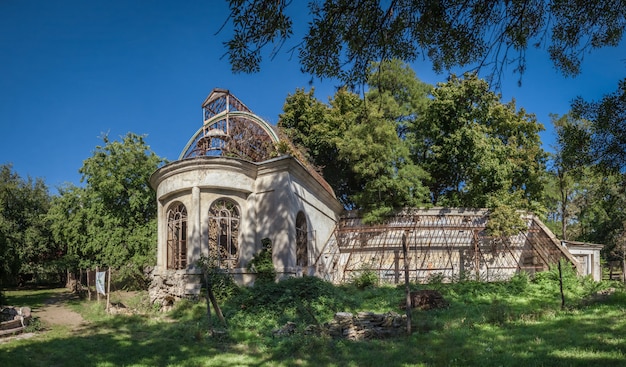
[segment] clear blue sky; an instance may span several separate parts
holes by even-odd
[[[80,183],[78,170],[99,144],[103,133],[116,140],[130,131],[147,135],[147,142],[159,156],[175,161],[190,137],[202,124],[201,103],[214,87],[229,89],[258,115],[275,125],[286,96],[299,88],[309,89],[309,76],[301,74],[296,56],[291,59],[286,50],[295,43],[287,44],[275,60],[265,59],[260,73],[249,75],[231,73],[222,43],[230,34],[228,28],[216,35],[229,13],[225,1],[159,1],[116,0],[106,1],[76,0],[47,1],[41,0],[0,0],[0,164],[11,163],[20,176],[42,177],[54,193],[63,182]],[[576,78],[564,78],[555,72],[544,51],[529,51],[528,70],[523,78],[523,87],[517,87],[517,75],[505,75],[501,92],[505,102],[515,98],[518,106],[536,114],[547,130],[542,136],[544,148],[549,150],[554,138],[548,115],[552,113],[563,114],[569,111],[569,103],[577,95],[594,100],[616,89],[618,80],[626,76],[626,42],[621,47],[599,51],[585,57],[582,75]],[[419,79],[432,84],[445,80],[447,76],[434,74],[426,63],[413,64]],[[324,101],[334,93],[335,82],[315,80],[316,97]],[[301,28],[306,22],[304,8],[295,13],[295,22]]]

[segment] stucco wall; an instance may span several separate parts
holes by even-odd
[[[322,247],[330,236],[342,207],[333,195],[293,157],[286,156],[259,163],[254,163],[234,158],[212,157],[198,157],[170,163],[154,173],[150,182],[157,192],[159,229],[157,266],[154,273],[165,273],[167,261],[167,212],[171,205],[180,202],[186,206],[188,213],[188,263],[192,264],[208,252],[209,208],[216,199],[225,198],[236,202],[240,209],[239,256],[239,266],[234,272],[238,281],[244,284],[252,280],[246,269],[249,262],[260,249],[262,238],[269,238],[273,245],[274,264],[278,273],[284,276],[302,273],[302,269],[297,269],[295,248],[296,238],[296,215],[301,211],[306,215],[308,228],[311,233],[309,240],[310,251],[314,254],[319,254]],[[185,272],[196,273],[195,269],[190,265]]]

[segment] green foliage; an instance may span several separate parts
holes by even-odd
[[[45,329],[44,325],[42,323],[40,318],[38,317],[33,317],[28,323],[26,327],[23,332],[28,333],[33,333],[41,331]]]
[[[597,132],[598,126],[595,122],[578,118],[571,113],[560,117],[553,115],[553,121],[558,135],[556,151],[552,158],[553,163],[550,172],[546,195],[549,211],[548,221],[554,223],[552,227],[558,227],[557,232],[563,239],[605,244],[603,254],[606,259],[615,260],[622,258],[626,201],[624,190],[624,176],[622,172],[607,169],[606,165],[598,161],[596,149],[599,145]]]
[[[617,91],[606,95],[599,101],[585,101],[580,97],[575,100],[572,105],[573,113],[575,117],[591,121],[591,125],[584,136],[588,141],[588,151],[590,160],[610,169],[617,171],[623,170],[626,165],[626,134],[625,130],[626,122],[626,77],[618,82]]]
[[[379,282],[379,278],[377,272],[373,270],[366,266],[363,266],[351,277],[350,282],[357,288],[361,290],[367,288],[377,286]]]
[[[42,179],[22,178],[15,172],[10,164],[2,164],[0,168],[0,284],[7,282],[14,284],[19,282],[20,275],[31,275],[35,277],[35,281],[50,278],[58,281],[59,270],[54,263],[62,254],[62,248],[54,241],[47,222],[45,220],[45,215],[49,208],[51,199],[45,184]]]
[[[467,281],[440,284],[440,292],[450,303],[449,308],[427,311],[413,310],[414,332],[411,336],[378,340],[353,341],[306,333],[306,327],[312,319],[305,309],[306,304],[320,324],[330,320],[336,311],[401,312],[397,307],[404,294],[403,287],[375,287],[359,290],[352,286],[335,286],[316,278],[297,278],[242,290],[242,294],[225,304],[225,312],[230,316],[227,334],[210,335],[202,303],[191,300],[178,303],[176,309],[167,315],[127,316],[105,314],[103,303],[83,302],[71,306],[90,322],[90,326],[73,330],[53,324],[38,337],[0,344],[0,365],[20,366],[45,365],[91,365],[95,359],[101,365],[170,366],[239,366],[264,365],[281,366],[304,365],[491,366],[542,366],[548,361],[551,366],[596,366],[619,365],[624,357],[626,336],[618,332],[626,327],[624,316],[625,291],[621,284],[603,282],[590,287],[586,278],[572,279],[570,285],[584,288],[576,300],[586,300],[598,290],[614,287],[614,293],[586,302],[577,302],[563,311],[559,306],[558,280],[552,275],[530,281],[522,274],[508,282],[486,283]],[[288,321],[296,322],[294,334],[283,336],[274,335],[273,330],[282,327]],[[22,299],[34,299],[27,292],[10,292]],[[300,298],[305,298],[301,305],[296,305]],[[268,291],[273,296],[265,298]]]
[[[410,159],[408,146],[397,134],[397,122],[383,118],[377,110],[377,106],[369,106],[358,119],[356,124],[350,126],[345,134],[345,138],[338,143],[339,154],[351,163],[352,174],[360,184],[352,197],[356,205],[366,213],[365,221],[378,221],[398,208],[420,206],[428,202],[428,189],[422,183],[428,176],[421,167],[414,164]]]
[[[275,282],[276,278],[276,273],[272,256],[272,244],[270,238],[265,238],[261,240],[262,246],[261,250],[255,255],[248,265],[248,269],[256,272],[256,278],[255,283]]]
[[[316,277],[300,277],[298,278],[287,278],[276,283],[272,282],[255,283],[253,287],[243,289],[240,295],[232,298],[228,303],[247,313],[279,315],[282,321],[299,321],[316,324],[331,319],[334,313],[349,307],[349,302],[339,289],[331,284]]]
[[[352,196],[358,188],[355,178],[351,175],[347,175],[346,172],[351,172],[350,162],[339,155],[338,143],[342,141],[349,125],[355,122],[357,113],[361,102],[357,95],[352,94],[341,88],[330,101],[328,106],[314,98],[314,89],[307,93],[298,88],[295,93],[287,97],[278,125],[282,132],[300,149],[305,153],[305,158],[320,170],[325,179],[333,188],[339,200],[347,207],[353,206]]]
[[[491,208],[492,208],[489,213],[489,220],[486,226],[486,228],[490,235],[499,239],[507,238],[518,234],[528,228],[527,225],[514,205],[499,201],[489,203]]]
[[[426,103],[429,86],[417,79],[411,69],[397,61],[380,64],[373,64],[371,70],[371,87],[363,100],[356,94],[340,88],[327,105],[315,100],[312,91],[308,93],[300,90],[287,98],[279,126],[289,139],[306,152],[306,156],[321,172],[345,207],[362,210],[366,215],[366,220],[376,221],[398,208],[423,205],[429,202],[428,190],[422,183],[427,176],[423,169],[411,161],[405,136],[419,109]]]
[[[234,295],[238,293],[239,289],[234,280],[231,274],[223,269],[219,268],[218,263],[216,258],[209,256],[202,255],[196,264],[202,270],[204,277],[204,287],[211,286],[213,294],[214,294],[217,301],[225,301]]]
[[[55,239],[67,246],[67,264],[76,267],[110,266],[121,270],[123,276],[140,286],[143,282],[143,268],[154,262],[156,250],[156,203],[153,190],[148,181],[150,176],[164,161],[153,153],[146,144],[143,137],[129,132],[121,141],[111,141],[107,136],[103,136],[104,146],[97,146],[91,157],[86,159],[81,169],[82,179],[85,183],[84,187],[67,186],[59,190],[60,196],[54,200],[48,216]]]
[[[431,175],[428,184],[435,204],[446,206],[477,207],[489,207],[490,201],[498,200],[507,195],[520,195],[515,207],[519,209],[530,207],[541,198],[546,154],[541,150],[539,132],[544,129],[534,116],[526,113],[523,109],[517,110],[514,102],[502,103],[499,96],[489,90],[489,85],[474,74],[467,73],[461,78],[454,75],[445,83],[439,83],[432,92],[433,97],[411,130],[413,157],[415,163],[420,165]]]
[[[469,73],[461,77],[454,76],[434,88],[420,81],[409,67],[396,60],[369,65],[369,89],[362,98],[341,88],[327,105],[315,100],[313,93],[300,90],[287,98],[279,126],[288,138],[292,140],[320,170],[347,209],[360,209],[365,222],[378,222],[395,210],[407,207],[422,207],[430,205],[491,208],[497,213],[513,212],[517,209],[544,211],[540,204],[543,193],[546,154],[541,148],[539,133],[543,129],[534,116],[517,109],[514,102],[502,103],[486,82]],[[519,227],[514,218],[509,218],[504,222],[495,224],[500,232]]]
[[[320,78],[338,78],[348,85],[359,85],[368,79],[368,69],[371,62],[398,59],[409,62],[428,57],[436,71],[441,72],[459,66],[477,65],[483,68],[491,67],[491,77],[497,80],[508,66],[513,65],[513,71],[522,74],[526,69],[526,50],[543,44],[556,68],[566,75],[579,74],[582,57],[590,50],[607,46],[617,46],[622,38],[625,26],[626,5],[619,1],[554,1],[550,2],[514,1],[485,2],[476,0],[457,2],[428,2],[405,0],[386,2],[371,0],[355,2],[340,0],[308,1],[309,13],[308,18],[298,15],[299,23],[309,24],[305,34],[289,48],[289,52],[297,51],[303,71]],[[232,23],[232,36],[225,44],[231,65],[235,72],[258,72],[263,58],[262,49],[273,43],[270,57],[274,56],[293,34],[294,22],[289,12],[290,1],[276,1],[269,4],[262,0],[247,1],[229,0],[230,13],[228,18]]]

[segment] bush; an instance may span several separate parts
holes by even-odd
[[[229,300],[230,309],[237,309],[248,313],[273,314],[280,317],[295,317],[291,321],[303,321],[307,323],[317,323],[321,320],[331,319],[335,312],[346,310],[348,302],[344,294],[332,284],[316,277],[306,277],[288,278],[277,283],[271,282],[256,283],[253,287],[241,289],[241,293]]]
[[[528,286],[529,282],[529,277],[527,273],[517,273],[509,280],[508,285],[509,288],[511,292],[516,293],[520,293],[526,290]]]
[[[364,289],[370,287],[377,286],[379,281],[378,276],[373,270],[365,270],[361,272],[356,276],[352,279],[352,284],[356,287],[360,289]]]
[[[272,257],[272,244],[270,239],[266,238],[261,240],[262,244],[262,248],[260,252],[254,256],[248,265],[248,270],[256,271],[257,275],[256,278],[256,282],[264,283],[265,282],[274,282],[276,278],[276,273],[273,262]]]

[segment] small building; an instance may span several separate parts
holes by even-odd
[[[591,275],[594,281],[602,281],[602,269],[600,260],[601,258],[601,251],[605,245],[573,241],[563,241],[562,243],[577,261],[581,269],[581,274],[586,275]]]
[[[227,90],[214,89],[202,104],[204,120],[202,125],[193,135],[177,160],[158,169],[149,180],[156,193],[158,204],[158,241],[157,262],[153,274],[153,288],[155,293],[160,289],[174,297],[198,293],[200,282],[199,271],[195,264],[202,256],[213,257],[221,268],[227,269],[239,284],[250,284],[255,280],[247,265],[261,249],[261,240],[267,238],[271,241],[275,268],[279,276],[316,275],[321,249],[328,241],[343,208],[324,179],[292,154],[287,143],[282,144],[274,128],[254,114],[240,101]]]
[[[271,240],[273,261],[278,277],[310,275],[338,283],[348,281],[362,270],[376,271],[382,281],[397,283],[404,265],[403,244],[407,246],[407,260],[411,281],[423,282],[436,277],[451,280],[467,277],[489,281],[507,279],[519,272],[533,273],[544,270],[564,257],[582,273],[597,273],[599,266],[597,252],[587,253],[570,243],[564,247],[538,218],[530,214],[521,214],[528,225],[528,230],[510,238],[491,238],[486,229],[490,211],[484,209],[440,208],[405,210],[377,225],[365,225],[354,211],[346,213],[328,183],[306,161],[292,144],[227,90],[214,89],[202,104],[203,122],[184,147],[178,159],[158,169],[150,178],[158,203],[158,248],[150,294],[152,300],[164,302],[200,293],[201,273],[196,264],[203,256],[215,259],[219,267],[228,271],[239,284],[253,284],[255,277],[248,264],[261,249],[264,238]]]

